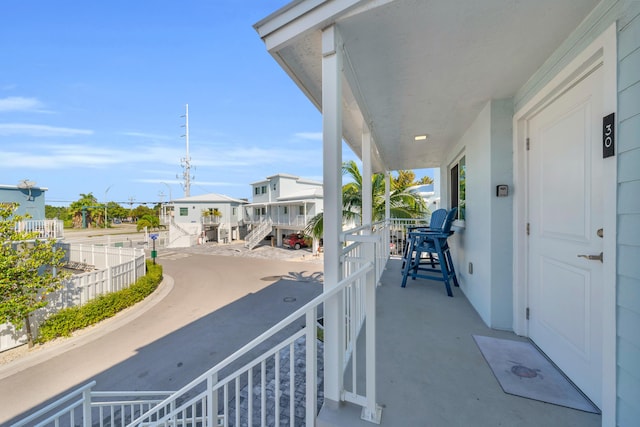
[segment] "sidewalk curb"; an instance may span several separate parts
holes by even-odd
[[[53,357],[58,356],[72,349],[78,348],[122,327],[145,313],[165,298],[174,289],[174,278],[163,273],[163,280],[155,291],[148,297],[133,306],[126,309],[112,317],[92,326],[75,332],[72,337],[59,339],[33,348],[30,353],[6,364],[0,366],[0,380],[16,374]]]

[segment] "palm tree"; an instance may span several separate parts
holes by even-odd
[[[416,182],[412,171],[399,171],[398,178],[391,180],[390,203],[390,215],[395,218],[418,218],[423,216],[429,211],[423,199],[419,194],[408,192],[409,188],[425,180]],[[343,175],[347,175],[351,178],[350,182],[342,186],[342,196],[343,202],[342,213],[343,221],[362,224],[362,176],[355,161],[343,162],[342,169]],[[373,174],[372,179],[372,221],[380,221],[385,219],[385,180],[383,174]],[[317,238],[321,238],[323,234],[323,213],[319,213],[311,219],[305,229],[305,233]],[[408,181],[406,177],[412,177]]]
[[[102,220],[104,220],[103,210],[100,206],[95,196],[91,192],[86,194],[81,192],[80,199],[71,203],[69,210],[73,218],[74,227],[80,227],[82,224],[82,219],[83,211],[85,212],[87,224],[89,227],[91,223],[98,223]]]
[[[137,225],[136,230],[139,231],[146,227],[151,230],[159,228],[160,225],[158,216],[153,215],[145,215],[137,221]]]

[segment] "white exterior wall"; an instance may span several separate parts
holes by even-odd
[[[640,3],[634,10],[630,8],[619,22],[618,49],[618,215],[618,236],[617,247],[619,266],[617,273],[617,377],[617,423],[620,427],[637,425],[640,415],[640,333],[640,267],[638,261],[640,257],[640,70]]]
[[[300,191],[303,187],[294,179],[282,177],[279,177],[277,185],[277,197],[285,197],[290,194]]]
[[[491,327],[499,329],[511,330],[513,326],[513,225],[513,151],[512,147],[513,127],[512,123],[513,115],[513,102],[511,98],[506,100],[495,100],[491,102],[491,173],[489,189],[489,199],[491,206],[491,282]],[[509,197],[496,197],[496,185],[509,185]]]
[[[223,202],[174,202],[174,218],[177,223],[202,223],[202,210],[217,209],[221,212],[220,222],[222,223],[236,225],[242,218],[242,207],[239,203]],[[188,208],[188,216],[180,216],[180,208]],[[232,208],[236,207],[236,214],[232,215]]]
[[[464,152],[466,163],[466,218],[450,239],[450,246],[462,290],[486,324],[493,328],[512,330],[512,260],[511,256],[512,240],[512,197],[497,198],[495,194],[496,184],[508,184],[512,190],[512,100],[489,101],[473,123],[450,152],[445,163],[441,167],[441,181],[446,200],[442,200],[442,206],[449,208],[450,204],[448,197],[450,190],[449,170],[452,163]],[[473,263],[473,272],[469,274],[469,263]]]
[[[270,201],[270,193],[271,189],[269,181],[266,180],[261,182],[252,184],[252,202],[257,203],[266,203]],[[266,193],[264,194],[261,193],[257,194],[255,192],[257,187],[260,190],[262,186],[266,186]]]
[[[201,216],[201,207],[196,203],[182,203],[174,202],[174,218],[175,222],[180,223],[199,223]],[[188,215],[186,216],[181,215],[181,209],[185,208],[189,209],[188,210]]]
[[[490,312],[491,307],[489,283],[491,278],[490,271],[489,245],[490,237],[490,203],[487,188],[490,182],[490,170],[487,166],[490,161],[490,122],[491,104],[487,103],[474,122],[465,133],[461,139],[450,151],[445,163],[441,167],[441,182],[446,185],[447,191],[442,192],[446,198],[441,205],[450,209],[449,195],[451,194],[449,172],[451,164],[464,151],[466,158],[466,218],[463,226],[449,239],[452,255],[460,283],[460,287],[486,324],[490,324],[491,319]],[[473,263],[473,274],[469,274],[468,269],[469,262]]]

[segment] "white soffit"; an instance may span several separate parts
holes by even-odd
[[[597,4],[597,0],[409,0],[358,2],[350,1],[315,2],[304,7],[305,1],[294,2],[297,8],[306,12],[296,18],[288,8],[288,27],[296,28],[290,40],[283,40],[282,33],[278,34],[279,44],[270,52],[315,105],[320,109],[322,88],[321,73],[322,63],[320,26],[335,22],[344,42],[346,80],[350,89],[345,91],[345,139],[359,156],[363,115],[371,128],[381,159],[374,168],[380,171],[382,163],[389,170],[440,166],[449,149],[463,134],[489,99],[511,98]],[[255,25],[258,31],[279,19],[278,25],[284,26],[283,17],[277,13]],[[427,141],[415,142],[414,135],[429,134]],[[305,29],[299,25],[304,20],[317,26]],[[346,7],[341,14],[335,7],[341,3]],[[261,33],[268,47],[270,35]]]

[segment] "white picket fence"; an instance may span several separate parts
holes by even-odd
[[[145,274],[145,254],[143,249],[67,244],[58,244],[58,247],[66,252],[66,261],[96,268],[96,270],[74,275],[70,279],[65,281],[62,288],[48,296],[49,303],[47,307],[36,312],[32,317],[32,327],[37,335],[38,325],[48,316],[64,308],[83,305],[100,295],[121,290],[134,283],[137,279]],[[26,334],[24,330],[16,331],[12,324],[5,323],[0,326],[0,352],[11,349],[26,343]]]

